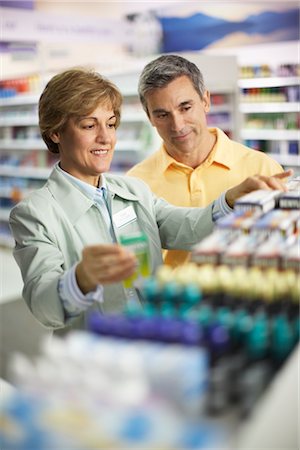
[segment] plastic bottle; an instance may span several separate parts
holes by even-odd
[[[268,319],[264,312],[261,312],[253,318],[253,325],[248,331],[246,338],[246,342],[247,362],[237,382],[239,387],[239,392],[240,396],[239,405],[240,413],[242,417],[248,416],[251,412],[254,405],[268,384],[273,374],[271,362],[269,355],[270,341],[270,331]]]

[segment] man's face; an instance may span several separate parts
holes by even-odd
[[[53,134],[51,137],[54,142],[58,143],[60,155],[60,164],[62,169],[81,180],[93,185],[97,185],[98,179],[100,174],[109,170],[116,142],[116,117],[111,107],[107,105],[99,105],[94,111],[86,116],[74,119],[70,118],[64,130]]]
[[[166,87],[154,89],[146,94],[146,98],[149,116],[151,123],[156,129],[162,139],[169,154],[179,161],[189,156],[198,152],[201,141],[204,137],[203,133],[207,132],[206,114],[209,110],[210,103],[209,98],[209,93],[206,91],[202,100],[196,91],[192,83],[187,76],[182,76],[169,83]]]

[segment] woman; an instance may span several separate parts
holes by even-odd
[[[116,86],[96,72],[83,69],[70,69],[53,77],[46,86],[39,100],[39,123],[41,134],[49,150],[59,155],[59,161],[54,167],[45,185],[18,204],[11,212],[10,225],[16,242],[14,256],[21,269],[24,283],[23,296],[33,314],[43,325],[55,329],[69,327],[85,328],[86,311],[94,307],[103,312],[115,312],[123,309],[127,301],[122,281],[134,272],[136,264],[135,256],[119,245],[121,235],[142,231],[148,236],[152,272],[162,263],[161,248],[170,249],[175,248],[188,250],[212,231],[215,218],[230,211],[235,199],[252,190],[260,188],[285,189],[280,179],[291,173],[279,174],[278,178],[253,177],[229,191],[206,208],[181,208],[175,207],[154,196],[143,182],[137,179],[113,175],[104,175],[110,168],[116,142],[116,130],[119,124],[122,98]]]

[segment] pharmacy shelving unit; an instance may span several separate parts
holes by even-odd
[[[275,77],[270,77],[239,79],[239,85],[241,93],[240,108],[242,119],[241,137],[247,145],[264,151],[268,153],[281,164],[287,168],[293,167],[297,174],[300,170],[299,141],[300,137],[299,126],[300,118],[299,99],[299,91],[300,77],[294,76]]]
[[[13,204],[32,189],[38,187],[48,175],[50,170],[47,166],[47,156],[45,144],[39,136],[38,129],[37,106],[38,96],[34,94],[27,94],[27,93],[0,99],[0,109],[1,113],[0,126],[0,147],[1,151],[0,182],[0,244],[11,246],[13,244],[8,225],[8,218],[10,209]]]

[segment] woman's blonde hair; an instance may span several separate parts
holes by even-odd
[[[54,76],[47,84],[39,99],[39,126],[41,135],[49,150],[53,153],[59,153],[58,145],[52,141],[51,136],[53,133],[62,131],[70,118],[77,118],[91,113],[100,103],[111,106],[116,117],[116,127],[118,127],[120,120],[122,100],[122,95],[117,87],[112,82],[93,70],[82,68],[72,68]]]

